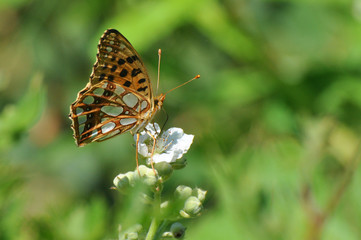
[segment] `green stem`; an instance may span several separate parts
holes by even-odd
[[[341,198],[344,194],[351,181],[354,174],[361,160],[361,140],[358,144],[353,157],[350,161],[344,174],[343,178],[328,202],[324,211],[320,212],[311,212],[311,217],[313,217],[312,221],[312,225],[310,230],[308,239],[315,240],[321,239],[321,233],[323,229],[324,224],[329,216],[330,216],[335,209],[339,203]]]
[[[158,227],[158,221],[157,217],[154,217],[151,222],[147,235],[145,239],[146,240],[153,240],[157,231]]]
[[[160,211],[161,195],[161,190],[159,190],[154,193],[154,203],[153,208],[154,206],[154,211],[153,215],[154,215],[152,220],[147,234],[145,240],[154,240],[158,229],[159,225],[160,222],[158,218],[160,214],[159,215]],[[161,189],[160,187],[159,189]]]

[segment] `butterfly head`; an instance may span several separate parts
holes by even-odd
[[[161,94],[155,98],[154,101],[154,105],[155,109],[160,110],[162,106],[165,99],[166,94],[165,96],[165,94]]]

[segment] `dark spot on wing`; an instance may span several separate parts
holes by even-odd
[[[126,69],[124,69],[120,72],[119,76],[120,74],[120,77],[124,77],[127,76],[128,72]]]
[[[141,73],[143,72],[138,68],[136,68],[132,70],[131,75],[133,77],[137,76],[140,72]]]
[[[99,81],[105,80],[104,79],[106,75],[107,74],[104,73],[100,74],[99,79]]]
[[[123,85],[126,87],[128,87],[132,84],[131,83],[130,81],[126,81]]]
[[[120,58],[117,63],[119,64],[117,65],[123,65],[125,62],[126,61]]]
[[[114,64],[110,70],[112,72],[114,72],[117,68],[116,64],[115,66]]]
[[[108,90],[105,90],[103,94],[103,96],[106,96],[107,97],[112,95],[112,92]]]
[[[138,88],[137,91],[144,91],[149,87],[146,86],[142,88]]]
[[[138,81],[139,84],[146,82],[146,79],[143,78],[139,80]]]
[[[85,133],[87,134],[83,134],[81,138],[82,139],[86,138],[86,137],[90,136],[90,133]],[[83,128],[85,129],[83,130],[89,130],[87,129]]]
[[[134,59],[133,61],[132,57],[129,57],[125,60],[129,63],[133,63]]]

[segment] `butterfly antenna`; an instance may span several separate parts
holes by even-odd
[[[162,110],[165,112],[166,116],[166,119],[164,123],[161,128],[161,132],[163,132],[165,126],[169,118],[169,116],[167,112],[164,108],[163,106]]]
[[[187,84],[196,79],[200,78],[200,75],[196,75],[195,77],[180,85],[166,92],[164,95],[166,95],[170,92],[174,90]]]
[[[159,49],[158,52],[158,73],[157,84],[156,93],[158,94],[159,85],[160,77],[160,69],[161,55],[161,49]]]

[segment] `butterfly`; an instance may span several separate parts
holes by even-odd
[[[164,94],[154,97],[149,76],[142,60],[139,55],[129,41],[120,33],[114,29],[109,29],[104,32],[100,39],[95,63],[88,83],[85,88],[80,91],[75,102],[71,104],[69,117],[72,121],[72,127],[77,146],[82,146],[95,141],[100,142],[129,131],[132,135],[137,134],[137,141],[139,141],[139,134],[147,125],[161,108],[166,95]]]

